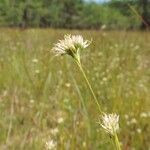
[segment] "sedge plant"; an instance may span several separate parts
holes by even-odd
[[[67,55],[71,56],[76,63],[83,76],[92,95],[100,113],[101,116],[102,114],[102,123],[101,125],[107,133],[108,132],[113,138],[114,142],[116,146],[116,150],[121,150],[120,145],[117,134],[119,127],[118,120],[119,122],[119,116],[111,114],[105,114],[102,110],[101,105],[100,105],[92,87],[86,75],[81,63],[80,56],[80,52],[88,47],[91,43],[92,42],[88,40],[84,40],[82,36],[80,35],[65,35],[63,40],[59,40],[59,42],[53,45],[55,46],[52,49],[52,51],[56,53],[56,55]]]

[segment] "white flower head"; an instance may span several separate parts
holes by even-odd
[[[58,128],[54,128],[50,130],[50,131],[52,135],[57,135],[58,131],[59,132]]]
[[[119,115],[115,114],[104,114],[102,117],[102,121],[101,125],[105,130],[106,132],[112,135],[114,135],[119,129]]]
[[[61,117],[57,119],[57,122],[60,124],[64,122],[64,118],[62,117]]]
[[[53,45],[55,46],[52,48],[52,52],[53,51],[57,54],[55,55],[60,55],[67,54],[73,56],[71,57],[75,57],[75,55],[80,55],[78,54],[79,52],[79,51],[84,49],[89,46],[91,42],[87,40],[84,40],[82,36],[80,35],[65,35],[63,40],[59,40],[59,42]]]
[[[32,60],[33,63],[38,63],[38,59],[35,58],[33,59]]]
[[[56,148],[57,144],[54,140],[50,140],[46,142],[45,145],[46,150],[55,150]]]
[[[141,118],[145,118],[148,117],[148,114],[144,112],[143,111],[140,115]]]

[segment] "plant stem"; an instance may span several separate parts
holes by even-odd
[[[94,98],[95,102],[97,105],[100,113],[103,113],[101,109],[100,105],[98,101],[92,88],[91,85],[88,80],[86,75],[80,62],[81,61],[76,60],[76,62],[79,68],[80,68],[80,72],[81,71],[88,86]]]
[[[116,145],[113,139],[113,137],[110,137],[112,144],[114,148],[114,150],[116,149]]]
[[[76,89],[78,94],[81,101],[81,103],[83,107],[84,116],[86,120],[87,124],[88,133],[88,137],[91,138],[92,137],[91,126],[88,112],[87,111],[86,105],[83,97],[81,94],[81,92],[79,88],[73,75],[71,71],[70,70],[70,74],[74,83]]]
[[[116,150],[121,150],[120,143],[118,139],[117,133],[115,133],[114,137],[116,148]]]

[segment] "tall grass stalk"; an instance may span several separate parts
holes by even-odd
[[[117,133],[115,133],[114,138],[115,144],[116,146],[116,150],[121,150],[121,148],[120,143],[118,138]]]
[[[97,98],[91,85],[86,75],[84,70],[80,61],[80,59],[75,59],[75,61],[79,68],[81,72],[82,73],[85,80],[94,98],[95,102],[98,107],[100,113],[103,114],[105,113],[103,112]],[[116,150],[121,150],[120,143],[118,137],[116,132],[114,135],[114,139],[113,146],[115,142],[115,146]]]
[[[150,30],[150,26],[149,25],[144,19],[136,10],[134,7],[129,4],[128,5],[128,6],[131,10],[134,14],[135,12],[135,14],[144,24],[147,28],[149,30]]]
[[[80,60],[75,59],[75,61],[79,68],[81,72],[82,73],[85,80],[92,94],[96,104],[98,107],[100,113],[102,114],[103,112],[97,98],[91,85],[89,82],[89,81],[82,66]]]
[[[85,102],[80,90],[77,83],[76,82],[76,81],[71,71],[70,70],[70,75],[74,84],[78,94],[81,101],[81,102],[83,109],[84,116],[87,123],[88,134],[89,138],[92,137],[91,126],[89,115],[87,110]]]
[[[81,63],[80,58],[80,54],[79,56],[77,52],[77,55],[74,55],[78,57],[74,57],[75,59],[75,61],[81,72],[82,73],[85,80],[94,98],[95,102],[98,107],[100,114],[104,114],[104,112],[102,110],[97,98],[91,85],[86,75]],[[113,146],[115,142],[115,149],[117,150],[121,150],[120,144],[116,131],[114,135],[114,139]]]

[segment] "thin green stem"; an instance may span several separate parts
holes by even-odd
[[[116,148],[116,150],[121,150],[120,143],[118,139],[117,133],[115,133],[114,137]]]
[[[88,111],[87,113],[86,105],[80,90],[73,75],[71,71],[70,74],[74,83],[76,89],[82,104],[83,108],[84,116],[85,118],[87,123],[88,133],[89,138],[93,137],[91,136],[92,134],[91,130],[91,126]]]
[[[113,139],[113,137],[110,137],[112,144],[114,148],[114,150],[116,149],[116,145]]]
[[[88,86],[94,98],[95,102],[97,105],[100,113],[103,113],[101,109],[100,105],[98,101],[92,88],[91,85],[88,80],[86,75],[80,62],[81,61],[76,60],[76,62],[79,68],[80,68],[80,72],[81,71]]]

